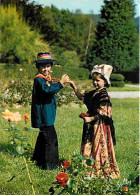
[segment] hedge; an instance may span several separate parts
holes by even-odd
[[[130,72],[126,71],[120,72],[115,72],[121,74],[125,77],[125,82],[138,83],[139,83],[139,69],[136,71],[128,71]]]
[[[113,81],[124,81],[124,76],[121,74],[112,74],[110,78],[112,82]]]
[[[111,81],[111,86],[114,87],[124,87],[125,83],[124,81]]]
[[[89,79],[89,77],[90,73],[88,69],[82,68],[66,68],[62,66],[58,67],[54,66],[52,69],[53,73],[52,71],[52,78],[53,76],[55,77],[59,79],[60,79],[63,74],[68,74],[70,78],[70,79],[75,80],[84,80]]]

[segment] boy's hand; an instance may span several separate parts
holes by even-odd
[[[64,74],[61,79],[60,81],[62,85],[63,84],[68,83],[70,80],[68,75],[66,74]]]

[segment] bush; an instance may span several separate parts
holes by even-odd
[[[124,87],[125,83],[124,81],[112,81],[111,84],[112,87]]]
[[[69,103],[73,103],[81,105],[82,103],[76,96],[73,91],[68,88],[65,88],[59,92],[56,96],[57,96],[57,106],[62,106],[63,104],[68,105]]]
[[[110,78],[112,82],[113,81],[124,81],[124,76],[121,74],[112,74]]]
[[[77,51],[65,51],[60,54],[62,55],[58,55],[57,60],[57,62],[65,67],[70,67],[68,68],[74,67],[78,68],[80,65],[81,64],[80,59],[76,52]]]
[[[9,79],[10,81],[12,80],[16,80],[20,78],[18,77],[20,77],[25,80],[25,81],[29,79],[33,80],[35,75],[36,75],[37,71],[37,69],[36,69],[34,64],[25,64],[27,63],[23,64],[3,64],[5,63],[1,64],[0,69],[0,77],[7,80]]]
[[[84,68],[67,68],[62,66],[58,67],[56,67],[54,66],[52,70],[53,70],[52,77],[56,77],[56,78],[60,79],[63,74],[68,74],[71,80],[84,80],[89,79],[89,70]]]
[[[84,156],[80,156],[79,154],[74,154],[71,160],[72,161],[64,161],[61,165],[62,167],[59,174],[55,177],[56,179],[52,186],[48,191],[53,193],[51,194],[70,194],[77,195],[84,194],[82,195],[91,194],[98,194],[96,195],[103,194],[114,195],[121,194],[119,195],[130,194],[135,194],[138,190],[138,186],[135,182],[134,178],[132,182],[124,178],[123,182],[120,183],[118,180],[113,180],[108,177],[105,177],[105,171],[99,176],[97,175],[95,170],[92,167],[95,161],[93,158],[88,158]],[[92,171],[94,173],[94,177],[92,178],[91,179],[90,175]],[[105,164],[104,166],[104,171],[105,169]]]
[[[28,24],[26,24],[22,17],[22,13],[17,12],[16,7],[14,6],[10,6],[10,5],[7,7],[1,6],[0,10],[1,14],[1,20],[0,24],[1,32],[1,45],[0,49],[1,57],[0,55],[1,62],[9,62],[20,63],[27,62],[31,64],[36,58],[37,53],[41,51],[47,51],[51,50],[49,44],[44,42],[42,36],[36,31],[31,30],[31,29]]]
[[[124,80],[124,76],[121,74],[112,74],[110,78],[111,80],[111,86],[116,87],[124,87],[125,84]]]
[[[32,83],[29,81],[24,81],[23,79],[19,79],[15,81],[11,81],[6,89],[3,89],[2,94],[0,97],[1,101],[1,103],[5,103],[10,105],[11,107],[14,104],[19,103],[17,104],[30,105],[31,103],[32,87]]]

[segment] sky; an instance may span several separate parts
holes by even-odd
[[[100,14],[100,10],[102,5],[103,5],[104,0],[34,0],[34,2],[35,2],[42,5],[43,6],[51,6],[52,4],[58,8],[59,9],[67,9],[74,12],[76,9],[80,9],[83,13],[87,14],[91,12],[92,10],[93,12],[93,14]],[[140,16],[140,0],[134,0],[134,2],[136,5],[135,9],[136,13],[135,17]]]

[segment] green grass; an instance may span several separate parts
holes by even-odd
[[[113,117],[114,123],[116,130],[116,136],[117,144],[115,147],[115,153],[118,165],[120,170],[121,176],[119,180],[121,183],[124,178],[130,179],[130,175],[133,175],[135,171],[137,160],[138,162],[138,138],[139,124],[138,120],[139,116],[138,107],[139,109],[138,99],[112,99],[113,107]],[[0,138],[0,194],[9,195],[13,194],[22,195],[27,195],[32,194],[32,190],[27,173],[24,162],[23,157],[18,155],[13,147],[9,144],[9,133],[4,131],[3,129],[8,127],[8,123],[3,119],[1,119]],[[59,151],[60,159],[70,160],[72,155],[76,153],[79,153],[80,149],[82,133],[82,128],[83,124],[81,119],[78,117],[80,113],[86,111],[86,106],[79,107],[78,105],[66,106],[58,107],[57,112],[57,119],[55,125],[57,132],[59,144]],[[33,184],[37,195],[44,195],[49,194],[48,190],[52,185],[59,170],[49,171],[40,170],[35,164],[28,161],[28,166]],[[33,149],[35,144],[38,132],[31,133],[23,131],[22,130],[22,134],[28,136],[29,142],[33,144]],[[22,116],[26,113],[30,113],[30,107],[20,107],[16,108],[9,108],[9,110],[14,112],[19,111],[22,115]],[[23,120],[16,124],[18,127],[23,128],[25,125]],[[30,127],[30,120],[26,126]],[[14,177],[10,182],[9,180],[14,176]],[[2,112],[5,110],[2,108]]]

